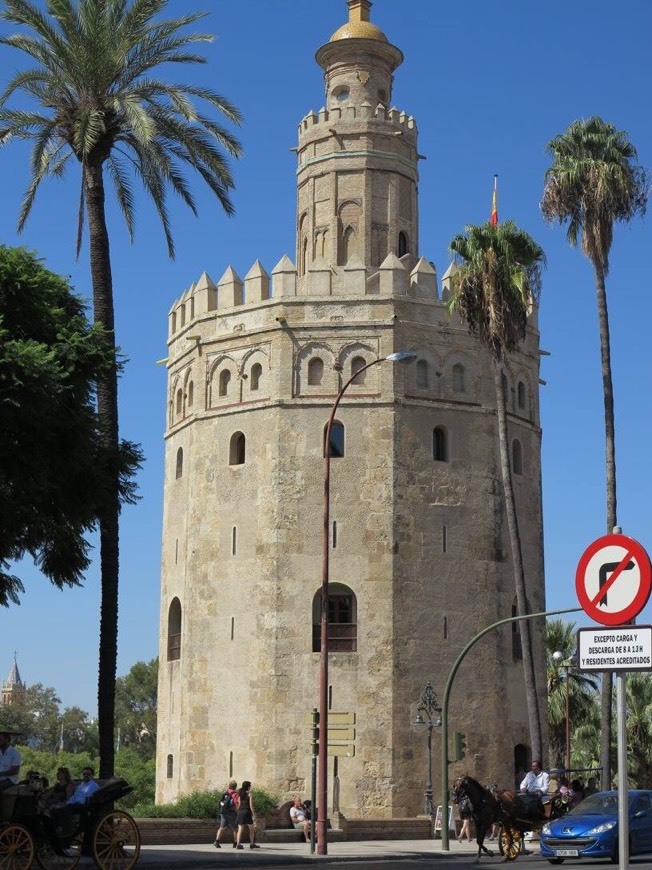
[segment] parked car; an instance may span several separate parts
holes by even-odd
[[[608,858],[618,863],[618,791],[607,791],[594,794],[586,798],[562,818],[546,823],[542,829],[540,837],[541,854],[552,864],[562,864],[565,858]],[[630,855],[652,852],[652,790],[630,790],[628,794]]]

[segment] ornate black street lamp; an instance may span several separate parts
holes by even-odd
[[[430,816],[434,815],[432,784],[432,755],[431,748],[433,727],[441,727],[441,719],[439,715],[441,711],[437,696],[430,683],[428,682],[421,697],[416,717],[413,721],[413,725],[426,725],[428,730],[427,745],[427,776],[425,788],[425,814]]]

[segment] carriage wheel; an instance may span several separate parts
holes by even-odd
[[[140,836],[138,828],[133,818],[126,812],[119,810],[113,810],[106,814],[98,823],[94,830],[92,839],[93,855],[95,861],[100,870],[130,870],[137,862],[140,851]]]
[[[64,854],[58,854],[57,851],[49,841],[45,840],[38,843],[36,851],[36,859],[40,867],[44,870],[74,870],[77,866],[81,858],[82,852],[82,845],[83,835],[80,833],[65,847],[59,850],[64,852]]]
[[[499,850],[504,859],[509,861],[514,860],[518,857],[520,851],[521,839],[521,833],[516,829],[509,827],[502,826],[499,835]]]
[[[34,841],[28,829],[20,824],[8,824],[0,830],[0,870],[27,870],[31,867],[34,857]]]

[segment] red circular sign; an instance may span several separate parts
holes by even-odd
[[[647,552],[636,540],[621,534],[610,534],[595,540],[584,552],[579,562],[576,574],[576,592],[580,604],[589,617],[605,625],[614,625],[626,624],[639,614],[647,602],[652,588],[652,567]]]

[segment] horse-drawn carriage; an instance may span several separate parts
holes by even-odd
[[[564,815],[572,808],[572,800],[567,795],[555,794],[550,799],[550,815],[545,815],[543,809],[529,806],[522,796],[512,790],[494,791],[487,789],[470,776],[464,776],[457,780],[454,791],[457,797],[465,794],[471,803],[476,830],[476,841],[478,845],[477,862],[483,852],[491,857],[493,853],[483,845],[485,836],[495,822],[500,826],[498,843],[500,852],[506,860],[515,860],[523,849],[524,834],[540,830],[546,822]]]
[[[47,802],[42,779],[36,775],[26,782],[0,792],[0,870],[27,870],[36,862],[44,870],[74,870],[83,855],[91,855],[98,870],[131,870],[137,862],[140,850],[140,833],[134,820],[128,813],[113,807],[113,803],[133,790],[123,778],[112,778],[101,782],[99,790],[92,795],[86,803],[60,819],[46,809]]]

